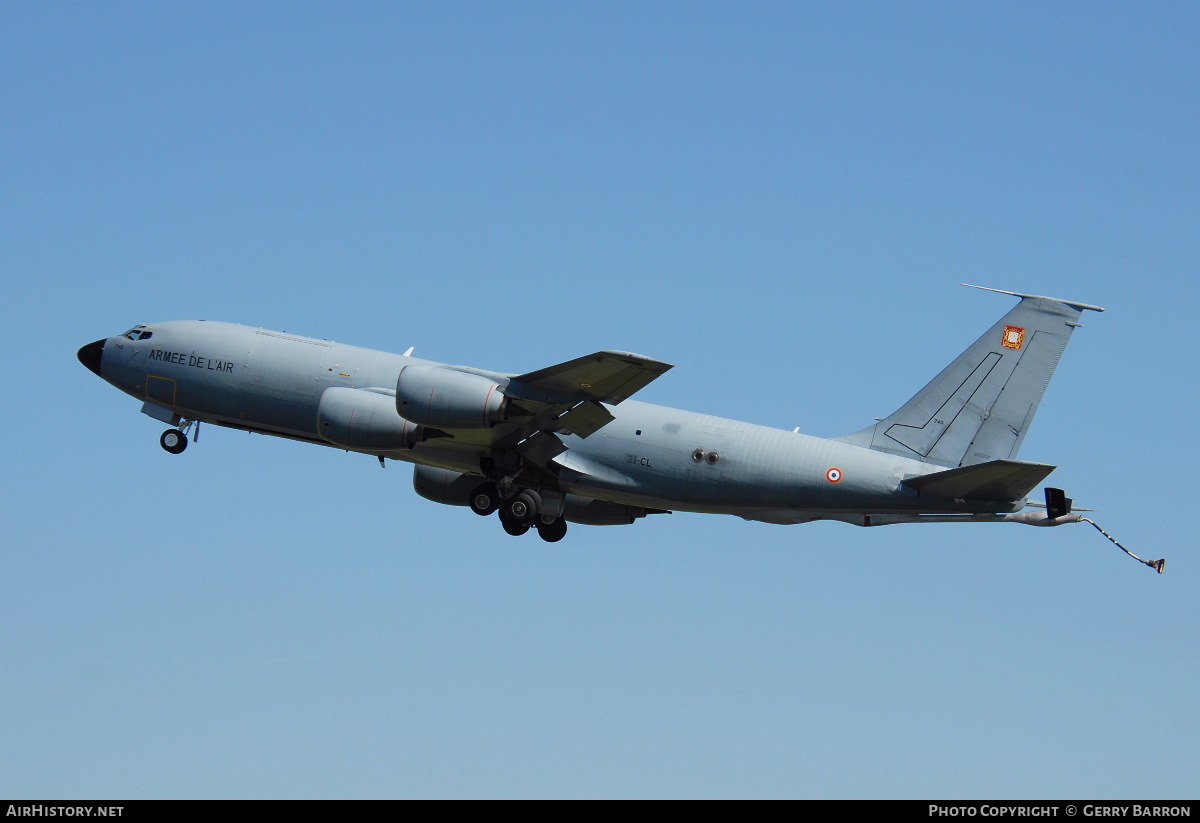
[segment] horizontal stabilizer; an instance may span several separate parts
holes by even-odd
[[[964,283],[965,286],[982,290],[1015,296],[1023,299],[1027,298],[1035,300],[1061,303],[1079,310],[1089,310],[1099,312],[1106,312],[1104,308],[1097,306],[1076,301],[1051,298],[1035,295],[1021,293]]]
[[[920,494],[957,499],[1000,501],[1015,501],[1023,499],[1057,467],[1052,465],[1008,460],[995,460],[987,462],[906,479],[903,484],[917,490]]]

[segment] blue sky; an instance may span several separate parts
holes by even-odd
[[[1187,3],[700,3],[0,4],[0,261],[8,335],[2,455],[5,547],[0,556],[1,797],[1195,797],[1200,786],[1193,424],[1200,209],[1198,7]],[[1136,552],[1170,560],[1161,578],[1126,558],[1087,526],[1042,530],[1013,526],[777,527],[683,513],[613,528],[575,527],[560,545],[506,537],[492,522],[418,498],[405,465],[211,427],[179,458],[158,448],[160,425],[76,362],[77,347],[140,322],[193,318],[235,321],[499,370],[526,371],[606,347],[640,352],[678,365],[640,398],[828,437],[855,430],[896,408],[1011,305],[1011,298],[960,288],[961,281],[1105,305],[1073,338],[1021,456],[1062,466],[1051,478]]]

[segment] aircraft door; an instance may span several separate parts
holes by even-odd
[[[156,404],[170,408],[174,408],[176,404],[177,385],[174,379],[153,375],[147,375],[145,386],[146,399]]]

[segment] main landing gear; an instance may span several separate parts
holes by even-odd
[[[508,535],[520,536],[535,528],[541,538],[547,542],[557,542],[567,534],[567,522],[563,518],[539,514],[542,503],[540,495],[531,489],[524,489],[506,499],[502,498],[499,487],[495,483],[487,482],[482,484],[472,492],[469,503],[471,510],[484,517],[498,512],[502,527]]]
[[[195,438],[198,443],[199,421],[186,421],[182,428],[175,428],[164,431],[160,437],[160,444],[164,450],[172,454],[181,454],[188,446],[188,433],[195,426]]]

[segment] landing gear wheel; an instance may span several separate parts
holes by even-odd
[[[538,535],[546,542],[557,542],[564,538],[567,532],[567,523],[564,518],[559,517],[549,523],[541,522],[537,524]]]
[[[176,429],[171,429],[162,433],[160,437],[160,444],[164,450],[172,454],[178,454],[182,452],[186,449],[188,442],[187,438],[183,431]]]
[[[516,522],[510,520],[502,517],[501,519],[502,527],[507,534],[514,536],[520,536],[528,532],[530,528],[528,524]]]
[[[502,508],[504,519],[529,526],[536,517],[540,508],[541,502],[540,496],[534,491],[526,489],[522,491],[505,501]]]
[[[494,483],[486,482],[477,487],[471,494],[470,505],[471,510],[478,515],[487,516],[495,513],[500,506],[501,500],[498,487]]]

